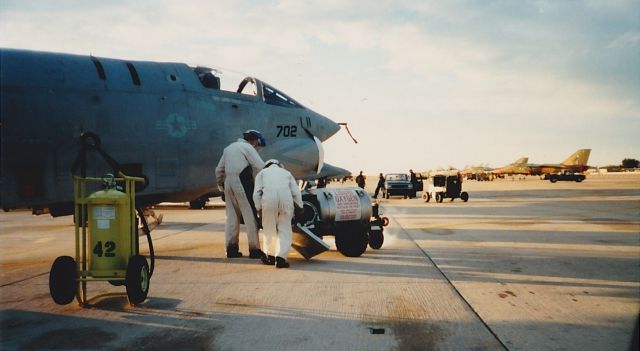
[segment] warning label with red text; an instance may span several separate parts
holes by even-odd
[[[362,212],[360,199],[357,195],[353,190],[335,190],[333,193],[334,199],[336,203],[336,212],[335,221],[343,221],[360,220],[361,210]]]

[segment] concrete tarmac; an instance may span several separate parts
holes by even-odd
[[[331,237],[325,237],[333,249],[307,261],[291,249],[289,269],[277,269],[247,258],[226,260],[224,250],[224,207],[219,201],[203,210],[189,210],[182,206],[161,206],[156,209],[165,219],[152,233],[157,258],[147,301],[137,306],[129,306],[125,295],[92,300],[87,308],[74,303],[57,306],[48,295],[48,271],[55,257],[74,254],[74,228],[70,217],[31,216],[30,212],[20,211],[0,214],[0,310],[1,350],[83,349],[116,350],[120,349],[277,350],[628,350],[640,303],[640,175],[589,176],[584,183],[561,182],[554,184],[531,177],[525,180],[467,181],[463,185],[470,195],[469,202],[424,203],[421,199],[381,199],[382,213],[390,218],[381,250],[368,249],[360,258],[347,258],[338,253]],[[88,283],[89,296],[110,292],[124,292],[124,288],[101,282]],[[248,254],[245,234],[241,233],[241,250]],[[147,254],[146,240],[141,238],[141,252]]]

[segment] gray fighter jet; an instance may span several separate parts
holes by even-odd
[[[0,49],[1,90],[1,188],[0,205],[3,209],[32,208],[35,213],[49,212],[54,216],[72,214],[73,194],[70,172],[98,177],[108,171],[122,171],[127,175],[144,177],[147,183],[137,194],[137,205],[144,206],[166,201],[182,202],[218,194],[214,171],[224,147],[242,136],[243,130],[254,129],[261,131],[267,139],[267,146],[258,151],[264,159],[276,158],[299,179],[311,179],[349,172],[343,169],[325,164],[322,142],[337,132],[341,127],[326,117],[309,109],[273,86],[253,77],[247,77],[235,82],[232,89],[225,87],[226,72],[201,66],[193,67],[186,64],[134,61],[65,54],[9,49]]]

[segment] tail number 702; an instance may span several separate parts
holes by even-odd
[[[295,125],[284,125],[286,126],[280,125],[275,126],[277,127],[278,131],[276,137],[296,137],[297,135],[297,126]]]

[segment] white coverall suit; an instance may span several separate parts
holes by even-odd
[[[292,242],[292,232],[291,221],[294,214],[294,202],[299,208],[303,207],[301,192],[295,180],[290,172],[276,165],[271,165],[260,172],[256,177],[254,192],[253,197],[255,203],[256,209],[262,211],[262,222],[264,238],[265,254],[280,257],[286,260],[288,256],[288,252]]]
[[[241,138],[235,142],[226,147],[215,171],[217,184],[224,184],[224,190],[226,205],[226,214],[225,237],[227,248],[234,245],[237,248],[239,240],[239,235],[240,215],[243,219],[246,226],[249,248],[251,250],[260,249],[257,224],[251,206],[247,198],[253,194],[246,194],[240,179],[240,173],[248,166],[252,166],[254,176],[265,164],[253,146],[247,141]]]

